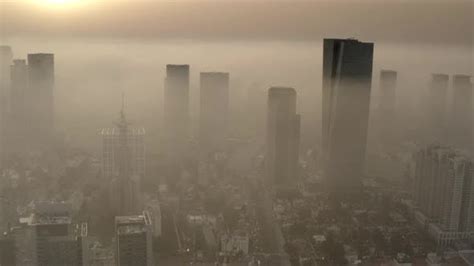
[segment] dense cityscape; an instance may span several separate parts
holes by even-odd
[[[322,37],[321,60],[312,62],[321,66],[321,84],[311,84],[321,90],[322,100],[312,102],[322,117],[312,117],[299,106],[304,97],[298,88],[282,84],[267,86],[251,83],[245,102],[239,102],[239,115],[231,106],[233,85],[232,72],[227,70],[195,72],[193,64],[176,64],[156,65],[155,71],[164,72],[164,80],[154,80],[163,87],[162,116],[152,117],[162,124],[160,135],[150,134],[131,105],[128,92],[117,90],[115,118],[89,134],[100,143],[93,151],[70,140],[58,121],[57,72],[61,70],[57,53],[37,51],[33,46],[24,59],[16,55],[14,46],[2,41],[0,47],[0,256],[0,266],[28,265],[119,266],[184,265],[306,266],[321,265],[437,265],[474,265],[474,208],[473,81],[469,72],[423,73],[428,78],[413,115],[399,109],[400,79],[407,71],[382,65],[380,70],[374,68],[375,54],[384,52],[375,41]],[[190,93],[196,80],[198,85],[198,115],[194,114]],[[311,136],[304,123],[318,129],[318,135]],[[87,131],[78,123],[74,130]],[[87,109],[89,103],[81,102],[82,108]],[[160,105],[150,98],[151,105]]]

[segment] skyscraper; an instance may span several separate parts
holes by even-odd
[[[427,99],[428,103],[426,104],[427,108],[427,113],[426,120],[428,123],[426,130],[427,142],[429,143],[435,141],[444,143],[446,141],[447,127],[447,116],[446,118],[447,110],[447,104],[448,90],[449,76],[445,74],[432,74],[432,80],[431,80]]]
[[[472,92],[473,88],[471,81],[471,77],[467,75],[455,75],[453,78],[453,96],[452,109],[450,119],[449,135],[450,141],[455,147],[473,152],[473,146],[472,142],[473,132],[472,126],[473,110],[472,100],[473,94]]]
[[[28,123],[30,127],[30,132],[34,132],[36,143],[34,146],[41,148],[47,147],[53,139],[54,127],[54,54],[28,54],[29,73],[28,71],[29,85],[28,92],[25,93],[26,103],[30,109]]]
[[[27,105],[25,103],[25,94],[28,90],[28,67],[26,64],[26,60],[14,60],[13,64],[11,67],[11,82],[10,105],[10,109],[8,133],[9,144],[8,151],[15,152],[22,150],[24,150],[29,139],[27,136],[27,128],[28,124],[26,118]]]
[[[104,137],[103,156],[103,170],[107,177],[112,177],[112,181],[110,187],[110,199],[113,210],[117,215],[128,215],[136,213],[140,206],[140,197],[139,193],[140,181],[143,176],[139,174],[144,172],[144,167],[145,161],[143,139],[144,131],[140,131],[130,130],[125,115],[123,105],[120,114],[120,119],[116,124],[116,128],[102,133]],[[129,142],[133,140],[133,144]]]
[[[361,186],[361,179],[364,174],[369,113],[372,75],[373,53],[374,45],[370,43],[364,43],[350,39],[324,39],[323,69],[323,106],[322,117],[323,125],[322,140],[325,169],[324,174],[327,185],[335,191],[351,191]]]
[[[450,243],[455,240],[471,238],[474,234],[474,169],[472,161],[457,152],[453,149],[437,145],[431,145],[416,153],[416,165],[414,189],[414,197],[415,203],[424,218],[419,219],[420,214],[416,214],[417,220],[424,220],[430,223],[429,230],[440,245],[445,245]]]
[[[293,88],[277,87],[271,87],[268,92],[267,130],[266,156],[265,160],[267,173],[267,183],[276,187],[294,187],[297,181],[298,175],[298,165],[300,134],[300,117],[296,112],[296,92]]]
[[[164,98],[164,126],[167,150],[171,157],[182,156],[186,146],[188,136],[189,124],[189,65],[166,65],[166,71],[167,75],[165,79]]]
[[[152,242],[152,224],[150,215],[146,210],[142,215],[124,216],[119,216],[115,218],[116,246],[116,264],[119,266],[149,266],[153,265]]]
[[[213,72],[200,73],[200,122],[199,139],[202,152],[213,152],[224,149],[225,147],[228,130],[229,96],[229,73]]]
[[[379,112],[379,125],[380,133],[379,138],[382,142],[384,146],[394,144],[395,138],[397,134],[396,115],[396,96],[397,76],[397,72],[392,70],[382,70],[380,73],[380,90],[379,107],[377,111]]]
[[[6,137],[7,133],[6,131],[8,126],[7,123],[8,103],[7,99],[8,99],[10,80],[10,76],[9,72],[11,63],[13,56],[12,50],[10,46],[0,46],[0,168],[2,167],[5,154]]]

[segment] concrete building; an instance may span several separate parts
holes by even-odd
[[[144,130],[137,131],[129,129],[129,124],[126,119],[123,104],[120,114],[120,119],[116,124],[116,128],[112,130],[106,130],[105,135],[103,131],[104,138],[103,149],[103,170],[107,177],[112,177],[110,188],[110,200],[116,214],[119,215],[129,215],[135,213],[140,207],[140,180],[143,176],[144,172],[145,158],[145,153],[143,141]]]
[[[218,151],[226,149],[226,142],[228,135],[229,103],[229,73],[215,72],[205,72],[200,74],[200,120],[199,139],[201,152],[205,153]]]
[[[166,73],[164,93],[164,125],[166,149],[167,152],[172,159],[176,159],[183,155],[187,146],[189,126],[189,91],[190,69],[189,65],[166,65]]]
[[[453,75],[453,92],[452,109],[450,114],[449,141],[451,143],[457,148],[469,151],[473,151],[473,146],[472,142],[473,134],[472,124],[473,114],[473,106],[472,102],[473,92],[472,94],[473,86],[471,82],[471,77],[467,75]]]
[[[28,217],[24,218],[20,218],[20,226],[11,229],[10,234],[14,237],[15,241],[16,259],[17,265],[78,265],[76,266],[88,265],[89,255],[87,244],[89,240],[88,237],[87,223],[77,224],[73,224],[68,205],[63,203],[41,202],[36,204],[34,212]]]
[[[361,180],[364,174],[370,102],[374,43],[364,43],[351,39],[324,39],[323,69],[323,101],[322,120],[323,124],[322,141],[325,167],[324,174],[325,183],[331,190],[340,192],[347,191],[357,191],[361,186]]]
[[[449,76],[445,74],[433,74],[429,89],[428,96],[426,99],[428,101],[426,105],[427,109],[426,119],[427,123],[425,135],[427,136],[427,143],[438,142],[445,143],[447,139],[447,103],[449,79]]]
[[[30,132],[34,132],[34,138],[37,142],[32,146],[38,149],[43,149],[49,147],[53,140],[54,128],[54,85],[55,81],[54,68],[54,54],[28,54],[28,71],[29,85],[27,93],[25,93],[25,101],[30,111],[28,112],[29,116],[28,118],[29,130]]]
[[[7,124],[8,104],[8,99],[10,83],[10,67],[13,56],[12,50],[10,46],[0,46],[0,168],[2,167],[5,155],[4,150],[5,152],[6,138],[7,133],[6,130],[8,126]]]
[[[450,148],[444,147],[437,145],[432,145],[416,153],[416,165],[414,191],[414,198],[416,206],[419,208],[420,216],[424,216],[423,222],[431,234],[437,241],[441,245],[446,245],[456,240],[469,238],[474,235],[474,168],[471,160]]]
[[[271,87],[268,92],[267,130],[266,155],[265,159],[267,175],[267,184],[279,187],[294,187],[297,185],[298,173],[299,144],[300,142],[300,117],[296,112],[296,92],[293,88],[277,87]]]
[[[121,266],[149,266],[153,265],[152,242],[152,222],[149,213],[145,211],[142,215],[124,216],[119,216],[115,218],[116,246],[116,265]]]

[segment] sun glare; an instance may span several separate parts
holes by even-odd
[[[84,3],[82,2],[86,0],[34,0],[35,3],[41,6],[48,8],[62,8],[60,9],[67,8],[71,8],[79,6],[79,4]]]

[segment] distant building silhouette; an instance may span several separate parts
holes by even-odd
[[[325,169],[324,173],[326,184],[335,191],[353,191],[361,187],[361,180],[364,174],[370,100],[372,75],[373,53],[374,45],[370,43],[364,43],[350,39],[324,39],[323,71],[323,113],[322,117],[323,125],[322,139]]]
[[[128,215],[136,213],[140,206],[140,197],[139,192],[141,179],[145,171],[145,149],[143,141],[144,133],[144,129],[136,130],[129,129],[123,106],[120,115],[120,119],[116,124],[116,128],[103,130],[103,164],[104,177],[112,177],[112,181],[110,187],[110,201],[115,213],[119,215]]]
[[[428,137],[427,142],[439,142],[444,143],[446,142],[447,126],[447,103],[449,79],[449,76],[445,74],[432,74],[432,79],[430,83],[429,91],[428,96],[426,99],[428,101],[427,106],[428,107],[426,120],[429,124],[426,128],[426,136]]]
[[[37,142],[32,145],[36,148],[43,149],[50,146],[53,140],[54,128],[54,85],[55,81],[54,68],[54,54],[28,54],[28,61],[29,69],[28,73],[29,83],[28,81],[29,87],[27,93],[25,93],[25,99],[30,111],[29,110],[28,117],[29,131],[35,135],[30,137]]]
[[[225,149],[228,130],[229,108],[229,73],[213,72],[205,72],[200,74],[200,119],[199,140],[202,153],[203,152],[213,152]]]
[[[5,149],[7,133],[7,126],[8,102],[8,98],[10,82],[10,69],[11,61],[13,57],[13,53],[10,46],[0,46],[0,168],[2,168],[5,157]]]
[[[152,242],[152,224],[150,215],[146,210],[142,215],[124,216],[119,216],[115,218],[116,246],[116,266],[149,266],[153,265]]]
[[[460,154],[453,149],[437,145],[431,145],[415,154],[416,166],[414,184],[414,201],[419,210],[416,214],[416,220],[427,227],[431,235],[435,238],[439,245],[447,245],[459,239],[474,239],[474,170],[472,161],[465,156]]]
[[[296,112],[296,92],[293,88],[277,87],[271,87],[268,92],[267,130],[266,151],[266,158],[265,158],[267,174],[267,183],[276,187],[295,187],[298,177],[298,165],[300,134],[300,117]]]
[[[397,134],[397,127],[396,120],[397,122],[396,109],[396,98],[397,76],[397,72],[392,70],[382,70],[380,73],[380,92],[379,106],[378,110],[380,117],[380,125],[381,133],[380,137],[384,145],[393,143]]]
[[[28,67],[25,60],[14,60],[11,69],[11,82],[10,105],[8,136],[9,147],[7,148],[8,152],[12,152],[25,151],[27,144],[30,140],[28,137],[28,126],[27,115],[29,108],[26,104],[25,99],[25,93],[28,92]]]
[[[467,75],[453,75],[453,94],[452,109],[450,115],[450,119],[449,135],[450,141],[455,147],[473,152],[473,146],[472,142],[473,134],[473,130],[472,126],[473,120],[473,104],[472,100],[473,94],[473,85],[471,82],[471,77]]]
[[[164,93],[164,128],[166,141],[167,151],[174,160],[183,155],[187,145],[189,125],[189,90],[190,70],[189,65],[166,65],[166,73]]]

